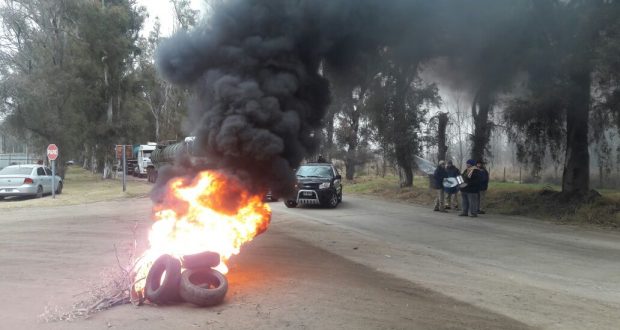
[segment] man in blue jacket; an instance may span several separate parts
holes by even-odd
[[[479,160],[476,165],[476,166],[480,172],[481,179],[480,183],[479,202],[479,207],[478,214],[485,214],[485,211],[482,210],[484,204],[486,192],[488,188],[489,178],[489,173],[487,169],[485,168],[483,160]]]
[[[460,188],[462,196],[462,213],[458,216],[466,216],[477,217],[479,205],[479,197],[481,177],[480,171],[476,166],[476,160],[471,159],[466,162],[467,168],[463,171],[462,175],[465,185]]]
[[[438,165],[433,175],[434,187],[437,191],[437,197],[435,201],[434,211],[445,212],[444,197],[443,180],[447,177],[447,173],[445,167],[445,163],[442,159],[438,164]]]

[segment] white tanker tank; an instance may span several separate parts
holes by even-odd
[[[149,182],[155,182],[157,179],[158,171],[162,166],[169,165],[173,165],[176,160],[184,156],[188,156],[193,160],[198,158],[204,161],[204,157],[198,157],[195,145],[195,137],[187,137],[184,141],[167,145],[160,145],[155,149],[151,155],[152,166],[147,171],[147,178]]]

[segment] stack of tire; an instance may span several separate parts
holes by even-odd
[[[220,264],[220,255],[211,251],[197,254],[184,256],[180,260],[170,255],[162,255],[152,265],[146,278],[145,296],[150,302],[162,305],[178,303],[183,301],[205,307],[220,304],[223,300],[228,288],[228,283],[225,276],[213,268]]]

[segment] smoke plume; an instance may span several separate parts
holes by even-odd
[[[363,32],[367,26],[376,25],[375,18],[381,6],[376,1],[298,1],[282,0],[264,1],[232,0],[219,7],[208,23],[189,32],[181,32],[160,45],[156,60],[160,73],[171,82],[191,87],[194,96],[190,110],[190,121],[200,149],[211,163],[239,177],[249,184],[249,188],[260,190],[271,189],[277,197],[292,192],[295,180],[293,169],[299,166],[304,157],[314,153],[318,146],[318,130],[330,100],[329,82],[321,75],[322,61],[332,61],[335,68],[350,65],[347,58],[367,45],[372,45],[373,34]],[[168,173],[179,174],[179,170],[168,170]]]
[[[376,53],[380,47],[390,47],[401,60],[419,63],[437,56],[451,56],[461,50],[470,49],[472,54],[489,46],[485,41],[472,45],[475,35],[484,36],[489,21],[511,1],[483,0],[474,1],[424,0],[231,0],[218,7],[209,22],[189,32],[181,32],[161,44],[156,59],[160,73],[171,82],[191,87],[194,96],[189,115],[192,131],[203,154],[216,166],[239,177],[257,192],[271,189],[276,196],[285,196],[292,191],[295,180],[293,169],[297,168],[305,156],[314,154],[318,146],[319,130],[330,99],[330,84],[321,73],[324,66],[343,79],[354,79],[355,75],[346,75],[365,54]],[[176,174],[200,169],[192,165],[181,169],[167,171]]]

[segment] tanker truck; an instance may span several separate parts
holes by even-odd
[[[156,149],[152,153],[150,159],[152,164],[147,169],[147,181],[153,183],[157,180],[158,174],[158,170],[163,166],[168,165],[172,165],[174,161],[183,155],[189,156],[193,160],[198,158],[203,159],[203,158],[197,156],[194,145],[195,137],[187,137],[181,142],[165,145],[158,145]]]

